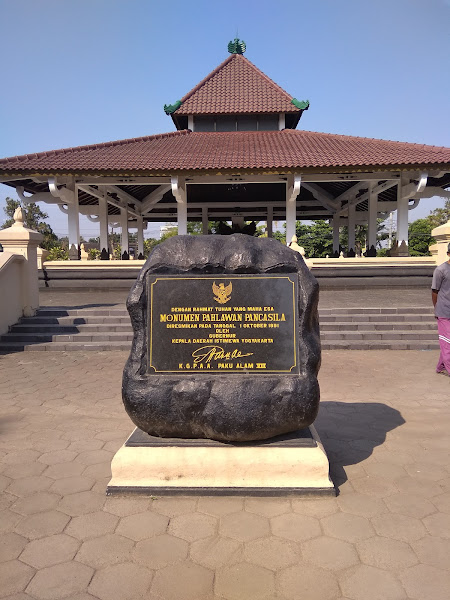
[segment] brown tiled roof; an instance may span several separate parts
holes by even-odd
[[[175,111],[177,115],[214,114],[262,113],[277,113],[281,112],[296,113],[302,112],[291,103],[292,97],[243,56],[238,54],[232,54],[186,95],[182,99],[181,107]]]
[[[371,167],[445,165],[450,169],[450,148],[330,134],[285,129],[280,131],[236,132],[192,132],[186,130],[113,142],[0,159],[0,172],[11,174],[91,173],[118,174],[145,174],[205,170],[247,169],[296,170],[318,169],[322,170]]]

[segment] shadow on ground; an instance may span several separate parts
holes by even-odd
[[[330,464],[330,476],[337,489],[348,479],[345,467],[357,464],[367,459],[373,452],[374,448],[384,443],[388,432],[404,424],[405,421],[399,411],[385,404],[373,402],[350,403],[325,401],[321,402],[319,415],[314,424],[317,429],[328,456]]]

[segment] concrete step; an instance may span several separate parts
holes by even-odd
[[[362,323],[369,322],[378,322],[383,323],[409,321],[413,320],[416,322],[421,321],[430,322],[434,322],[434,316],[431,314],[390,314],[386,315],[376,314],[368,314],[364,315],[350,315],[344,319],[350,322],[358,322]],[[322,323],[342,322],[344,320],[342,315],[324,315],[319,312],[319,321]]]
[[[62,334],[52,335],[48,333],[11,333],[0,336],[0,342],[18,342],[31,343],[54,342],[90,342],[125,341],[132,342],[133,333],[110,332],[106,334],[102,333],[82,334],[84,333],[68,334]]]
[[[385,332],[362,331],[358,332],[321,332],[321,341],[342,340],[413,340],[428,340],[432,341],[437,339],[437,333],[432,331],[427,332],[419,331],[407,331]]]
[[[62,342],[54,342],[30,344],[18,342],[10,342],[6,343],[0,342],[0,353],[4,353],[30,351],[109,351],[113,350],[130,352],[131,342],[109,342],[79,343],[75,342],[66,343]]]
[[[35,317],[25,318],[11,328],[11,332],[0,337],[0,352],[21,351],[85,351],[124,350],[129,351],[133,335],[130,320],[124,305],[117,305],[110,307],[95,307],[83,308],[47,307],[41,308]],[[439,348],[437,330],[432,307],[377,308],[373,307],[321,309],[319,313],[322,346],[323,350],[334,349],[404,349],[434,350]]]
[[[52,333],[53,335],[57,334],[103,332],[101,333],[116,332],[132,332],[131,322],[120,324],[107,324],[103,323],[83,324],[71,325],[49,324],[45,323],[39,324],[29,324],[25,321],[23,322],[12,326],[10,332],[13,333]]]
[[[419,341],[414,342],[406,341],[395,341],[369,340],[353,341],[348,340],[344,341],[336,341],[322,342],[321,346],[323,351],[328,350],[411,350],[419,350],[423,351],[430,350],[439,350],[439,344],[437,340],[435,342]]]
[[[426,306],[424,307],[393,307],[387,308],[365,307],[351,308],[353,307],[343,308],[319,308],[319,314],[322,315],[358,315],[369,314],[392,315],[415,314],[433,314],[434,310],[432,306]]]
[[[320,322],[320,328],[322,332],[331,331],[358,331],[362,330],[367,331],[378,331],[413,330],[427,330],[436,331],[437,328],[435,319],[428,321],[397,321],[378,323],[380,322]]]
[[[33,317],[22,318],[18,323],[25,324],[50,324],[71,325],[94,324],[130,324],[130,320],[128,316],[62,316],[58,317],[44,316],[37,316]]]
[[[76,316],[121,316],[128,317],[128,313],[125,307],[121,308],[87,308],[73,309],[51,308],[44,308],[38,309],[36,316],[41,317],[53,317]]]

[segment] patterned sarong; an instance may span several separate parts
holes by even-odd
[[[450,375],[450,319],[442,318],[437,318],[440,347],[440,355],[436,370],[438,373],[445,369]]]

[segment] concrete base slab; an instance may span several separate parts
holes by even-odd
[[[274,496],[294,494],[299,495],[335,495],[335,488],[329,477],[329,464],[325,451],[315,428],[311,426],[303,430],[257,442],[226,443],[202,439],[183,439],[154,437],[136,429],[112,459],[112,478],[107,488],[107,494],[210,495],[241,495]]]

